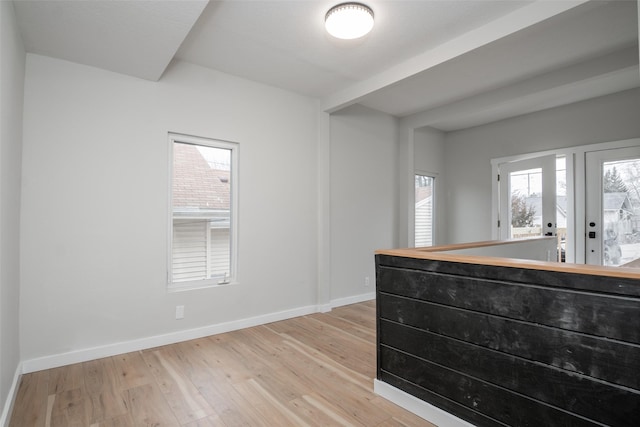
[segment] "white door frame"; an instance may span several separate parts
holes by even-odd
[[[542,173],[542,211],[540,214],[542,219],[541,223],[542,235],[549,233],[555,234],[556,224],[555,216],[556,212],[555,181],[556,155],[553,154],[526,159],[497,164],[500,178],[498,185],[499,187],[499,220],[497,223],[499,240],[510,239],[510,203],[502,203],[510,198],[511,194],[510,182],[509,177],[511,173],[518,171],[534,169],[541,169]]]
[[[640,145],[631,146],[612,149],[587,151],[585,154],[585,185],[592,191],[586,195],[585,214],[585,222],[587,230],[585,237],[585,263],[596,265],[601,265],[603,262],[603,236],[604,230],[603,205],[603,190],[602,186],[603,182],[603,163],[609,161],[640,158]],[[595,232],[594,237],[589,237],[588,232]],[[592,221],[596,225],[593,227],[589,226]],[[588,196],[593,192],[593,197]]]
[[[497,179],[499,164],[533,158],[553,154],[559,156],[566,155],[567,187],[567,228],[568,232],[566,246],[566,262],[573,262],[581,264],[585,263],[586,209],[586,175],[585,158],[586,152],[608,150],[636,146],[640,146],[640,138],[629,139],[571,147],[492,159],[492,215],[491,234],[495,239],[499,239],[498,221],[499,215],[499,187]]]

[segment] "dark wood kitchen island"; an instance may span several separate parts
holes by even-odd
[[[640,269],[600,267],[479,255],[473,255],[473,249],[504,244],[498,241],[477,244],[415,249],[381,250],[376,252],[377,346],[378,353],[376,391],[437,424],[491,426],[640,426]],[[503,251],[510,254],[511,248],[507,243]],[[462,255],[469,248],[470,254]]]

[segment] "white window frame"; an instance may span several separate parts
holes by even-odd
[[[168,240],[167,273],[167,291],[181,291],[232,285],[238,283],[237,271],[238,259],[238,223],[239,211],[238,207],[239,181],[239,144],[234,142],[169,132],[168,137],[168,157],[169,161],[168,168]],[[229,275],[224,280],[208,279],[179,282],[172,282],[173,246],[173,160],[174,143],[181,143],[231,150],[230,173],[230,226],[230,270]]]
[[[410,241],[409,243],[411,247],[415,247],[415,176],[418,175],[429,177],[433,179],[432,200],[432,246],[436,245],[437,239],[437,222],[438,218],[437,211],[437,181],[438,173],[430,172],[423,170],[415,169],[412,176],[411,204],[410,209],[411,214],[410,219],[411,232],[409,236]]]

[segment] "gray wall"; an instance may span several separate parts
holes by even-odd
[[[445,133],[436,129],[428,128],[415,129],[414,134],[414,157],[413,161],[414,171],[418,171],[431,173],[435,175],[435,198],[434,245],[444,244],[446,241],[446,235],[447,213],[445,207],[445,203],[447,196],[447,188],[446,171],[444,167],[444,149]],[[412,176],[411,184],[414,185]]]
[[[25,54],[22,42],[17,30],[12,2],[1,1],[0,6],[0,66],[0,91],[1,95],[0,114],[0,403],[3,407],[9,396],[9,392],[20,361],[19,342],[19,291],[20,277],[19,242],[21,167],[24,76],[25,62]]]
[[[20,319],[23,361],[65,353],[73,356],[74,352],[170,334],[315,305],[317,289],[317,204],[316,195],[317,105],[314,99],[185,63],[173,64],[158,83],[28,53],[26,68],[21,239],[22,274]],[[237,142],[239,146],[239,233],[238,284],[183,292],[166,292],[169,220],[168,131]],[[185,319],[175,320],[175,305],[185,305]]]
[[[491,239],[491,202],[492,192],[491,159],[554,149],[640,137],[640,88],[615,94],[522,116],[464,130],[447,133],[445,137],[445,167],[447,175],[447,193],[446,206],[448,221],[447,232],[447,243],[459,243]]]
[[[375,291],[374,250],[390,248],[397,246],[396,223],[397,188],[396,151],[398,126],[397,120],[386,114],[360,106],[355,105],[331,115],[331,167],[330,178],[331,194],[330,198],[331,238],[331,297],[337,299]],[[365,286],[365,277],[369,277],[369,286]]]
[[[319,275],[328,274],[329,301],[367,298],[375,292],[374,249],[397,246],[397,119],[356,105],[325,120],[320,118],[317,100],[186,63],[174,63],[158,83],[28,53],[26,61],[24,100],[23,178],[21,197],[20,248],[21,259],[20,356],[27,370],[83,360],[141,343],[187,336],[180,333],[221,325],[317,307],[319,300]],[[169,293],[166,289],[168,230],[168,131],[239,142],[240,150],[239,284],[209,289]],[[320,224],[330,223],[328,247],[330,270],[319,272],[318,256],[327,246],[319,245]],[[325,164],[318,161],[324,135],[328,135],[330,155]],[[332,192],[326,204],[317,194],[323,176]],[[175,321],[175,305],[185,305],[185,319]]]

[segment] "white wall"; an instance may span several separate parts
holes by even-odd
[[[586,101],[459,131],[447,133],[445,139],[445,168],[447,172],[447,191],[448,243],[458,243],[487,240],[491,239],[491,194],[492,188],[491,159],[495,158],[575,146],[640,137],[640,89],[631,90]]]
[[[428,127],[414,130],[414,140],[413,161],[414,171],[427,172],[435,175],[435,212],[434,245],[438,245],[447,241],[446,230],[446,218],[447,216],[445,208],[446,192],[446,182],[444,164],[444,132]],[[409,215],[414,212],[410,209]]]
[[[398,247],[414,247],[414,224],[415,220],[414,205],[414,175],[417,170],[437,174],[437,189],[440,193],[436,195],[436,206],[435,243],[444,242],[446,212],[442,197],[446,182],[444,178],[444,132],[428,127],[414,129],[413,123],[404,119],[399,119],[398,141],[396,148],[398,189],[396,190]]]
[[[425,172],[429,172],[437,174],[438,176],[444,173],[443,167],[444,151],[444,132],[428,127],[414,130],[414,157],[413,161],[415,169]]]
[[[398,127],[396,119],[386,114],[360,106],[354,105],[330,116],[331,152],[330,195],[331,226],[331,298],[337,299],[375,291],[374,285],[375,279],[374,250],[397,247],[396,219],[397,191],[396,147]],[[365,287],[365,277],[369,277],[370,285]]]
[[[20,358],[19,345],[19,227],[23,104],[25,52],[16,26],[13,3],[2,1],[0,5],[0,126],[0,406],[7,401]]]
[[[28,54],[27,58],[25,96],[22,212],[21,291],[21,350],[25,360],[127,341],[313,305],[316,297],[316,209],[317,104],[313,99],[184,63],[173,64],[159,82],[151,82],[50,58]],[[168,135],[169,131],[238,142],[240,146],[239,247],[239,284],[211,289],[166,293],[168,229]],[[175,305],[185,305],[185,320],[175,321]]]

